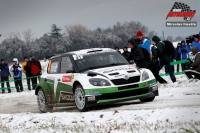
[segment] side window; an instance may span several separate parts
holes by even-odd
[[[61,73],[66,73],[68,71],[72,71],[73,70],[73,66],[69,56],[65,56],[67,57],[62,57],[61,66]]]
[[[59,64],[59,60],[57,59],[53,59],[55,60],[50,60],[48,64],[47,72],[51,74],[58,73]]]

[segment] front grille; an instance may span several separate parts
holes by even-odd
[[[128,84],[135,83],[140,81],[140,76],[134,76],[136,77],[131,77],[127,80],[122,78],[121,79],[117,79],[111,80],[113,84],[118,85]]]
[[[96,100],[107,100],[111,99],[122,98],[126,97],[135,96],[139,95],[146,94],[149,92],[149,88],[145,88],[141,89],[131,90],[128,91],[118,92],[106,94],[103,94],[99,96],[96,96]]]

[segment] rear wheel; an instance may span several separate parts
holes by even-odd
[[[40,88],[37,95],[37,101],[39,110],[44,113],[47,112],[51,112],[53,109],[53,107],[48,106],[45,96],[44,91]]]
[[[75,102],[76,107],[80,110],[79,111],[83,112],[84,111],[86,110],[86,99],[83,89],[81,85],[77,85],[74,92]]]
[[[139,100],[142,102],[150,102],[154,100],[155,98],[155,96],[153,97],[141,99]]]

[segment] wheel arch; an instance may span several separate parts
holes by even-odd
[[[81,85],[82,84],[78,81],[75,81],[72,87],[73,94],[75,90],[75,88],[77,85]]]
[[[41,89],[43,88],[41,86],[37,86],[35,90],[35,95],[37,95],[40,88]]]

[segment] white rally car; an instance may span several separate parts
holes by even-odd
[[[154,76],[149,69],[139,69],[134,65],[130,64],[123,56],[114,50],[109,48],[96,48],[94,49],[87,49],[71,52],[66,53],[56,56],[50,58],[44,72],[41,77],[41,80],[37,87],[35,91],[37,98],[38,107],[41,112],[47,112],[52,111],[53,107],[70,106],[74,105],[81,111],[85,111],[89,107],[102,104],[108,103],[125,101],[137,99],[140,99],[141,102],[146,102],[153,101],[156,95],[158,97],[158,88],[156,80]]]

